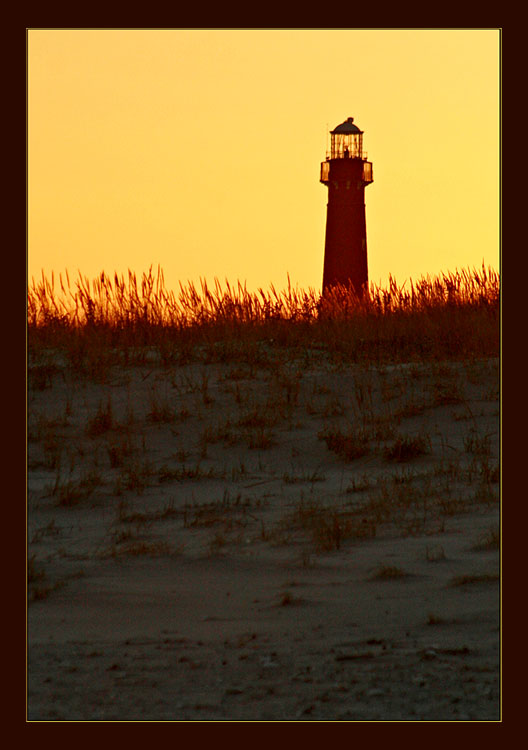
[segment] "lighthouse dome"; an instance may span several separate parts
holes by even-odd
[[[359,134],[363,132],[354,124],[352,116],[338,126],[330,133],[335,134]]]

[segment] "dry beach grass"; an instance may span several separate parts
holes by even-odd
[[[33,720],[232,721],[499,720],[499,562],[500,558],[499,447],[499,278],[485,268],[377,290],[360,302],[345,288],[325,297],[294,289],[249,294],[243,287],[181,288],[179,296],[165,290],[162,274],[107,278],[33,282],[28,293],[28,491],[27,495],[28,589],[28,719]]]

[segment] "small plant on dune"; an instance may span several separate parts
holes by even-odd
[[[221,442],[227,445],[234,445],[242,440],[241,432],[233,428],[230,420],[227,420],[225,423],[216,425],[207,425],[203,430],[200,437],[200,444],[203,450],[207,445]]]
[[[401,463],[410,461],[429,452],[430,450],[430,441],[428,437],[421,435],[414,436],[404,435],[400,435],[393,443],[385,448],[384,453],[384,458],[389,461],[393,461]]]
[[[33,554],[28,558],[27,563],[27,582],[31,584],[42,581],[46,579],[46,575],[45,570],[41,564],[36,562],[36,555]]]
[[[328,449],[346,461],[352,461],[365,455],[369,452],[369,434],[363,430],[351,431],[347,433],[343,433],[340,429],[327,429],[318,433],[318,438],[326,443]]]
[[[60,467],[64,450],[62,443],[54,432],[48,432],[45,436],[42,442],[44,461],[44,466],[51,470],[55,470]]]
[[[289,409],[297,404],[300,392],[300,385],[302,376],[301,372],[286,367],[283,365],[277,367],[272,371],[269,386],[270,396],[269,403],[275,405],[280,406],[284,409]]]
[[[90,498],[93,494],[96,488],[100,486],[102,482],[101,478],[94,470],[85,472],[78,480],[70,478],[64,480],[58,479],[49,493],[56,498],[57,505],[64,507],[70,507],[76,505],[83,500]]]
[[[473,546],[472,549],[476,551],[488,551],[500,549],[500,531],[499,527],[492,527],[481,533],[477,540]]]
[[[442,545],[433,545],[431,546],[427,546],[426,551],[426,557],[427,561],[432,562],[437,562],[446,560],[446,556],[445,551]]]
[[[466,452],[479,456],[489,456],[491,452],[490,435],[480,435],[473,427],[468,433],[464,439],[464,447]]]
[[[468,574],[456,576],[449,581],[449,585],[456,587],[460,587],[470,585],[486,583],[494,583],[499,581],[499,573],[483,573],[481,574]]]
[[[241,427],[260,429],[274,426],[277,421],[277,416],[264,408],[255,407],[244,412],[237,421],[237,425]]]
[[[33,533],[31,541],[33,544],[38,543],[44,538],[59,537],[62,533],[62,528],[56,525],[55,520],[53,519],[46,525],[38,529]]]
[[[86,428],[87,435],[93,438],[106,433],[111,430],[114,426],[112,404],[109,396],[105,404],[100,402],[96,413],[88,422]]]
[[[417,399],[413,393],[409,400],[393,414],[393,419],[399,422],[403,419],[410,418],[421,415],[431,404],[423,399]]]
[[[387,378],[387,374],[384,370],[382,373],[381,392],[382,402],[387,403],[395,399],[398,399],[402,397],[406,390],[406,384],[402,376],[395,373],[392,373],[390,378]]]
[[[432,404],[434,406],[456,405],[464,402],[464,395],[458,382],[438,382],[433,385]]]
[[[57,581],[53,583],[49,582],[46,571],[42,565],[36,561],[35,555],[31,555],[28,559],[26,564],[27,574],[27,592],[29,602],[35,602],[45,599],[54,591],[65,585],[66,580]],[[77,573],[70,577],[78,577],[83,573]]]
[[[312,530],[314,541],[317,549],[324,551],[339,550],[343,539],[348,536],[350,529],[350,521],[344,518],[339,513],[331,513],[328,517],[322,516],[316,517]]]
[[[249,432],[248,438],[248,448],[252,450],[266,450],[272,448],[276,443],[275,437],[272,431],[266,427],[259,427]]]
[[[111,468],[119,468],[124,466],[131,461],[132,457],[139,452],[139,447],[131,434],[125,433],[126,434],[116,436],[109,440],[106,447],[107,453]]]
[[[148,419],[152,422],[157,423],[170,423],[175,421],[176,415],[175,411],[169,401],[160,397],[155,391],[152,391],[150,398],[150,408],[147,414]]]
[[[174,500],[170,499],[165,505],[160,508],[152,510],[136,511],[130,511],[127,503],[123,501],[119,503],[117,511],[117,523],[135,524],[139,530],[142,525],[147,525],[155,521],[164,520],[182,515],[182,511],[180,511],[175,507]],[[127,531],[125,536],[129,537],[129,532]],[[117,535],[121,532],[115,532]]]
[[[373,404],[373,385],[369,374],[363,373],[362,376],[356,375],[354,384],[353,399],[353,403],[357,416],[361,419],[363,424],[365,425],[374,419]]]
[[[326,417],[336,417],[344,415],[346,411],[346,408],[342,401],[336,396],[333,394],[327,398],[325,404],[321,410],[322,415]],[[317,413],[315,409],[312,413]]]
[[[361,477],[357,478],[353,477],[349,485],[347,486],[346,491],[347,494],[360,493],[370,489],[371,485],[371,481],[366,474]]]
[[[111,543],[108,554],[112,557],[120,557],[124,556],[133,557],[139,556],[154,557],[161,557],[171,554],[171,548],[168,543],[161,541],[151,541],[132,539],[123,539],[119,541],[115,541]]]
[[[304,473],[299,474],[286,472],[282,477],[282,481],[286,484],[290,484],[301,483],[305,482],[310,483],[325,481],[326,479],[325,475],[321,473],[318,469],[313,472],[308,474]]]
[[[117,546],[125,543],[129,543],[133,540],[138,536],[132,531],[133,530],[129,528],[122,530],[115,530],[111,535],[111,543],[112,549],[116,550]]]
[[[28,369],[28,390],[42,391],[52,387],[54,377],[60,370],[55,364],[40,364],[38,365],[30,366]]]
[[[465,463],[460,473],[461,477],[469,486],[473,487],[482,494],[493,494],[492,485],[496,485],[500,479],[500,464],[491,462],[488,455],[474,454],[470,461]]]
[[[400,579],[407,576],[407,573],[402,569],[396,566],[386,565],[380,565],[372,575],[372,580],[391,580]]]
[[[477,505],[489,505],[497,503],[499,500],[498,492],[492,488],[491,484],[481,478],[481,481],[476,485],[473,493],[469,499],[470,502]]]
[[[132,491],[142,494],[149,484],[154,473],[152,464],[147,460],[136,459],[136,460],[124,463],[119,480],[121,489]]]
[[[431,612],[431,613],[428,614],[427,619],[426,621],[427,625],[434,626],[442,625],[446,623],[445,619]]]
[[[176,481],[199,480],[205,478],[224,478],[225,472],[216,471],[213,467],[207,470],[202,468],[199,462],[194,466],[190,466],[184,465],[178,468],[174,468],[164,465],[158,470],[157,474],[159,483]]]
[[[373,538],[376,534],[376,524],[364,517],[360,517],[343,509],[333,509],[321,507],[316,503],[307,502],[302,497],[300,502],[294,511],[284,518],[279,525],[283,528],[287,527],[290,533],[295,529],[299,529],[309,534],[316,550],[320,552],[328,552],[339,550],[345,541],[356,539]]]
[[[411,484],[415,480],[418,475],[415,471],[407,469],[402,469],[392,474],[391,480],[394,485],[404,485]]]
[[[182,510],[184,528],[190,528],[199,529],[217,527],[221,527],[224,533],[237,529],[240,530],[246,527],[251,504],[250,499],[244,497],[239,493],[233,497],[226,489],[221,500],[202,503],[185,504]]]
[[[216,531],[208,543],[207,548],[209,556],[213,557],[218,556],[227,544],[227,539],[221,532]]]
[[[427,484],[423,487],[421,482],[416,486],[410,483],[398,484],[384,478],[380,478],[373,491],[361,507],[361,511],[366,519],[370,519],[377,524],[382,524],[393,527],[401,534],[406,535],[422,533],[427,529],[436,515],[436,504],[438,500],[432,487]]]

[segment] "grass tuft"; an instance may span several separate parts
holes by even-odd
[[[419,435],[420,436],[400,436],[390,445],[385,449],[384,454],[385,459],[389,461],[393,461],[401,463],[410,461],[429,452],[430,448],[430,442],[427,437]]]
[[[457,587],[476,584],[487,583],[496,583],[499,579],[499,573],[486,573],[484,574],[467,574],[453,577],[450,581],[450,585]]]
[[[114,427],[112,412],[112,406],[110,398],[108,398],[106,404],[100,403],[96,413],[88,422],[86,429],[87,436],[93,437],[97,437],[110,431]]]
[[[363,456],[369,452],[369,436],[365,431],[361,431],[344,433],[339,429],[335,430],[328,429],[319,433],[318,437],[326,443],[327,448],[346,461],[352,461]]]
[[[382,565],[373,573],[372,578],[374,580],[391,580],[400,579],[408,575],[404,570],[396,566]]]
[[[290,285],[284,290],[249,292],[243,284],[221,286],[217,279],[212,287],[203,281],[200,289],[190,282],[176,293],[165,288],[163,272],[150,270],[139,279],[130,270],[127,277],[102,273],[91,282],[80,274],[75,284],[60,274],[60,290],[55,287],[55,275],[28,284],[28,344],[30,357],[35,357],[52,347],[62,350],[65,360],[76,375],[105,380],[113,364],[141,364],[154,355],[160,364],[168,366],[194,361],[223,362],[251,367],[271,364],[272,346],[299,350],[308,362],[315,351],[323,351],[335,362],[389,362],[497,356],[499,349],[499,274],[491,268],[463,269],[398,285],[392,277],[386,289],[372,284],[361,301],[346,287],[336,287],[322,296],[313,289],[304,290]],[[276,383],[283,392],[287,403],[294,404],[299,393],[296,375]],[[462,396],[455,385],[435,393],[436,403],[456,403]],[[51,388],[52,372],[34,370],[32,377],[34,388]],[[204,405],[213,403],[205,380],[199,388]],[[357,396],[368,400],[368,389]]]
[[[475,543],[472,549],[476,551],[485,551],[498,550],[500,547],[500,531],[499,527],[493,527],[481,533],[481,534]]]

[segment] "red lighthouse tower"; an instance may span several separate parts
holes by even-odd
[[[331,149],[321,167],[320,181],[328,187],[328,197],[323,282],[323,293],[332,286],[337,285],[352,286],[360,297],[368,286],[365,208],[365,187],[373,181],[372,172],[372,163],[367,161],[363,149],[363,132],[352,122],[354,118],[350,117],[331,132]]]

